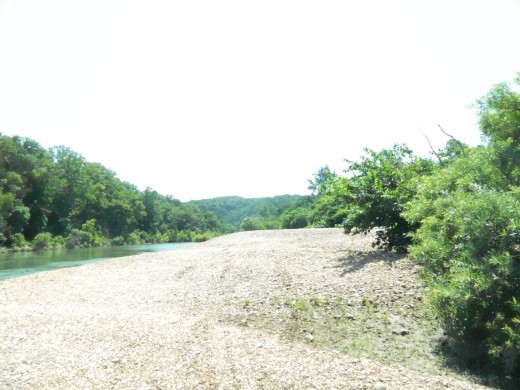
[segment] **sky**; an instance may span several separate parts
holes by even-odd
[[[339,174],[346,166],[344,159],[357,160],[365,147],[378,150],[403,142],[423,156],[429,149],[425,134],[436,149],[443,147],[447,139],[437,126],[472,146],[480,142],[476,113],[470,106],[494,84],[513,80],[520,67],[520,0],[445,0],[431,1],[409,0],[101,0],[0,0],[0,133],[32,138],[46,148],[64,144],[84,156],[88,161],[99,162],[115,172],[120,179],[184,201],[230,195],[260,197],[287,194],[308,194],[308,181],[320,167],[328,165]]]

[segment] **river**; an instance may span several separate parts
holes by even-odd
[[[15,278],[39,272],[62,268],[77,266],[107,260],[112,258],[128,256],[148,252],[156,252],[175,249],[184,246],[192,244],[190,243],[168,243],[166,244],[153,244],[124,246],[106,247],[86,248],[36,251],[0,254],[0,280]]]

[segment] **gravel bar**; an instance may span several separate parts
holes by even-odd
[[[294,341],[261,329],[242,326],[231,320],[240,313],[240,301],[266,301],[282,294],[348,293],[353,287],[378,292],[402,280],[403,269],[394,272],[386,260],[376,258],[385,254],[371,251],[369,236],[348,236],[338,229],[304,229],[246,232],[237,233],[167,252],[151,253],[115,259],[89,265],[46,272],[0,282],[0,389],[386,389],[485,389],[467,379],[451,375],[432,375],[397,365],[387,365]],[[349,256],[370,255],[349,263]],[[410,269],[409,278],[415,277]]]

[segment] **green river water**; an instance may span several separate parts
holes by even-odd
[[[82,265],[107,260],[113,258],[134,255],[147,252],[155,252],[175,249],[184,246],[192,244],[190,243],[169,243],[167,244],[155,244],[124,246],[88,248],[37,251],[33,252],[14,253],[0,254],[0,280],[2,280],[24,276],[29,274],[57,269]]]

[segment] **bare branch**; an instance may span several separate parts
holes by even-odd
[[[466,153],[464,148],[464,144],[460,141],[451,135],[444,131],[444,129],[438,123],[438,126],[443,133],[457,143],[457,144],[465,157],[466,157]]]
[[[423,133],[421,131],[421,133],[426,139],[432,152],[437,158],[442,168],[444,166],[443,162],[441,158],[437,152],[434,149],[430,141],[427,136]]]

